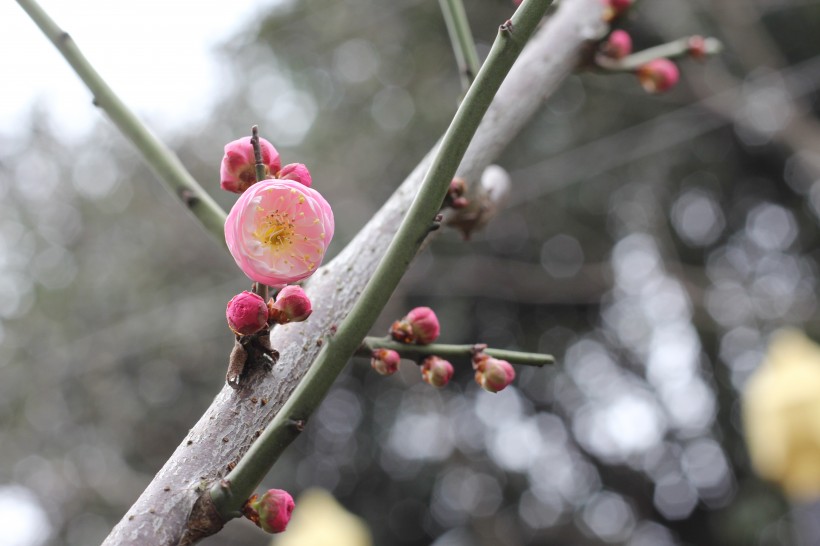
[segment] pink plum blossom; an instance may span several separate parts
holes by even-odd
[[[258,332],[267,325],[268,315],[268,309],[262,297],[257,294],[246,291],[243,292],[233,297],[228,303],[226,311],[226,316],[230,329],[239,335],[250,335]]]
[[[240,269],[252,280],[277,288],[299,281],[313,274],[321,263],[334,232],[334,217],[330,206],[320,193],[297,182],[288,180],[268,179],[253,185],[239,197],[228,215],[225,225],[225,237],[230,252]]]
[[[674,62],[665,58],[659,58],[648,62],[637,69],[637,75],[639,80],[645,91],[649,93],[660,93],[668,90],[675,86],[679,79],[679,70]]]
[[[448,384],[454,373],[454,369],[451,363],[436,356],[429,356],[423,361],[421,371],[423,380],[429,384],[438,387],[443,387]]]
[[[400,360],[400,354],[394,350],[381,348],[373,350],[372,354],[371,363],[372,368],[381,375],[389,376],[397,372]]]
[[[312,183],[312,178],[309,171],[305,165],[300,163],[294,163],[283,166],[276,176],[279,179],[291,180],[299,182],[308,187],[310,187]]]
[[[268,304],[269,315],[269,319],[272,323],[283,324],[291,322],[301,322],[307,319],[312,312],[312,307],[311,302],[304,290],[299,285],[291,285],[283,288],[276,296],[275,300],[270,300]]]
[[[250,509],[246,515],[266,532],[274,534],[285,531],[290,519],[295,506],[292,496],[286,491],[279,489],[270,489],[260,497],[254,496],[248,504]]]
[[[224,154],[220,168],[221,184],[222,189],[241,194],[256,182],[255,157],[250,137],[244,137],[226,144],[224,148]],[[271,178],[280,170],[281,162],[279,154],[271,143],[260,137],[260,149],[265,170],[266,178]]]

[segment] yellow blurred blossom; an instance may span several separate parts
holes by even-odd
[[[279,535],[271,542],[272,546],[372,546],[372,539],[369,529],[362,519],[350,513],[327,491],[320,489],[309,489],[301,494],[296,502],[296,507],[286,532]]]
[[[771,340],[764,362],[748,381],[743,394],[743,413],[745,433],[753,467],[759,475],[778,484],[792,500],[808,500],[820,498],[820,347],[799,331],[790,329],[777,332]]]

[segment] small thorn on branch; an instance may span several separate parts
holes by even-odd
[[[514,29],[514,27],[513,23],[511,19],[507,19],[504,23],[500,25],[499,30],[502,34],[512,34]]]
[[[298,432],[303,432],[306,424],[306,421],[302,419],[288,419],[288,425],[294,428]]]
[[[186,207],[191,208],[199,202],[199,198],[194,192],[187,188],[181,188],[178,193],[179,197],[186,206]]]

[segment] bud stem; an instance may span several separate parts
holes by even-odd
[[[612,72],[631,72],[650,61],[660,58],[674,59],[688,56],[690,52],[690,37],[684,37],[677,40],[642,50],[618,59],[614,59],[601,54],[596,55],[595,61],[596,67]],[[704,55],[713,55],[719,53],[722,49],[722,44],[718,39],[709,37],[704,40]]]
[[[252,133],[251,142],[254,153],[255,165],[256,181],[259,182],[265,179],[265,167],[262,156],[257,125],[252,125]]]
[[[406,344],[395,341],[388,337],[376,337],[368,336],[356,352],[356,356],[369,357],[374,349],[388,349],[397,351],[404,358],[422,358],[426,356],[433,355],[449,359],[455,359],[459,358],[470,359],[477,350],[477,345],[439,344],[435,343],[426,345]],[[494,358],[505,360],[514,364],[541,367],[548,364],[554,364],[555,360],[552,355],[487,348],[482,348],[483,353]]]

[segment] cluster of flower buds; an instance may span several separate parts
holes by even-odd
[[[253,292],[245,291],[233,297],[228,303],[226,311],[226,316],[229,327],[234,333],[241,336],[254,334],[259,332],[269,325],[304,321],[309,317],[312,311],[311,303],[305,291],[299,285],[291,285],[280,290],[277,295],[266,303],[261,296]]]
[[[413,309],[402,319],[394,322],[390,329],[390,336],[399,343],[425,345],[432,343],[438,338],[440,331],[439,322],[433,310],[427,307],[418,307]],[[509,362],[491,357],[483,352],[484,346],[477,346],[472,357],[472,364],[475,371],[475,381],[488,392],[499,392],[512,383],[515,377],[515,371]],[[443,387],[450,381],[454,373],[452,364],[438,356],[429,355],[421,363],[422,379],[429,384],[438,387]],[[371,367],[381,375],[391,375],[397,372],[401,356],[396,350],[379,348],[374,350],[371,355]]]
[[[286,491],[279,489],[270,489],[261,496],[253,495],[243,507],[242,514],[268,533],[274,534],[284,532],[289,522],[295,505],[292,496]]]
[[[255,156],[250,137],[244,137],[226,144],[224,148],[224,155],[220,166],[221,188],[227,191],[239,194],[244,193],[249,187],[258,182],[257,177]],[[260,137],[259,142],[262,162],[266,179],[284,179],[296,181],[310,188],[312,180],[309,172],[305,164],[295,163],[281,166],[281,160],[278,152],[270,142]]]
[[[404,344],[428,345],[434,342],[438,337],[440,332],[440,324],[434,311],[428,307],[418,307],[413,309],[402,319],[394,322],[390,329],[390,334],[393,339]],[[454,372],[454,368],[450,362],[436,356],[428,356],[421,364],[422,380],[436,387],[444,387],[450,380]],[[381,375],[391,375],[397,372],[401,356],[396,350],[380,348],[373,350],[371,357],[371,367]]]
[[[312,178],[306,166],[297,162],[282,167],[279,154],[272,144],[259,137],[259,148],[265,179],[258,180],[252,137],[245,137],[226,144],[220,171],[222,189],[241,194],[228,215],[224,226],[227,245],[237,265],[251,280],[282,290],[266,304],[259,295],[244,292],[230,300],[226,314],[230,328],[239,335],[249,335],[260,331],[268,325],[303,321],[311,314],[311,302],[301,287],[292,285],[312,275],[321,263],[334,232],[335,225],[331,207],[319,192],[311,188]]]
[[[494,358],[482,352],[477,352],[473,357],[472,362],[475,373],[475,380],[482,388],[489,392],[495,393],[502,390],[512,383],[515,377],[515,373],[514,369],[510,363],[504,360]]]
[[[458,177],[453,178],[449,186],[447,194],[444,201],[444,207],[449,207],[455,209],[463,209],[469,205],[469,201],[465,196],[467,188],[467,185],[464,179]]]

